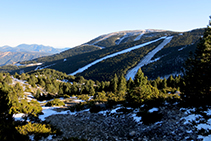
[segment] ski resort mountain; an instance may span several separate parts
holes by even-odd
[[[176,32],[172,31],[160,30],[149,29],[147,30],[143,30],[125,31],[115,32],[99,36],[88,42],[83,44],[60,53],[45,57],[34,59],[30,61],[21,62],[22,66],[21,68],[14,66],[12,67],[11,72],[25,72],[32,71],[45,68],[49,68],[64,72],[71,75],[79,75],[85,77],[86,79],[101,80],[109,80],[113,78],[116,73],[119,77],[123,73],[129,80],[129,77],[133,77],[135,74],[128,75],[132,69],[142,67],[143,72],[147,75],[149,79],[155,79],[159,76],[160,77],[165,77],[172,74],[180,74],[183,67],[184,62],[188,57],[190,51],[194,51],[199,40],[203,35],[204,29],[195,29],[190,31],[182,32]],[[31,64],[34,63],[38,63],[42,65],[36,66],[26,67],[26,64]]]

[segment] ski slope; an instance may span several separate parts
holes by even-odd
[[[140,62],[137,66],[129,70],[128,71],[125,77],[128,81],[129,80],[130,76],[133,80],[135,76],[139,68],[140,68],[145,65],[149,64],[151,61],[151,60],[155,54],[159,51],[166,45],[170,42],[173,37],[174,36],[169,36],[171,37],[165,37],[165,40],[153,50],[146,55]]]
[[[69,74],[70,75],[77,75],[75,74],[80,73],[84,71],[90,67],[106,59],[114,57],[121,54],[126,53],[131,51],[142,47],[158,41],[162,39],[164,39],[167,37],[161,37],[159,38],[154,40],[138,45],[135,46],[121,51],[111,54],[96,60],[87,65],[83,67],[78,69],[78,70],[74,72]]]

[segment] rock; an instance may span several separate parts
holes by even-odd
[[[133,137],[134,135],[135,137],[136,133],[135,131],[131,131],[129,134],[129,136]]]

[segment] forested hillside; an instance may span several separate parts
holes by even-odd
[[[194,52],[196,45],[199,40],[199,38],[203,35],[204,29],[197,29],[185,32],[158,31],[154,31],[146,32],[140,31],[115,33],[110,34],[101,36],[85,44],[68,50],[52,56],[43,57],[30,61],[21,62],[22,66],[7,66],[1,67],[1,71],[6,71],[10,70],[11,73],[16,73],[27,72],[32,71],[37,69],[50,68],[70,74],[87,65],[99,59],[142,44],[144,43],[150,43],[149,44],[131,51],[106,59],[94,65],[83,71],[80,75],[84,76],[87,79],[100,80],[109,80],[114,77],[114,74],[120,75],[123,73],[125,76],[127,72],[138,64],[148,53],[152,51],[160,44],[161,44],[162,40],[157,41],[152,43],[150,42],[161,37],[171,36],[173,37],[170,43],[163,47],[160,51],[155,54],[149,63],[142,67],[143,72],[147,75],[149,79],[154,79],[158,77],[158,76],[163,77],[173,74],[173,75],[180,74],[184,63],[188,56],[190,51]],[[37,66],[36,65],[28,67],[27,64],[33,64],[36,63],[42,64]]]

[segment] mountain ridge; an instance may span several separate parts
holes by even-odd
[[[42,63],[38,68],[46,68],[46,67],[60,71],[70,74],[82,67],[87,65],[92,62],[111,54],[116,53],[131,47],[152,41],[161,37],[167,37],[173,36],[172,40],[154,55],[151,59],[150,64],[145,65],[142,67],[143,71],[150,79],[154,79],[158,77],[158,76],[162,77],[166,75],[175,74],[181,73],[182,66],[184,62],[187,58],[190,51],[194,51],[198,41],[203,34],[204,30],[203,28],[184,32],[177,32],[165,30],[161,30],[158,32],[152,30],[148,30],[148,32],[143,33],[144,30],[125,31],[115,32],[107,34],[101,35],[83,44],[70,49],[60,53],[45,57],[37,58],[30,61],[21,62],[21,64]],[[147,54],[158,46],[162,41],[158,41],[147,45],[135,50],[105,59],[90,67],[86,70],[76,75],[81,75],[87,79],[100,80],[111,80],[114,76],[115,72],[119,77],[123,72],[124,76],[128,70],[136,66]],[[25,72],[34,71],[38,66],[32,66],[34,67],[18,68],[11,72]]]
[[[11,47],[6,45],[7,46],[0,47],[0,51],[5,52],[9,52],[7,51],[14,52],[30,52],[34,51],[38,52],[47,53],[53,54],[61,52],[66,50],[70,48],[56,48],[49,46],[40,45],[36,44],[21,44],[15,47]]]

